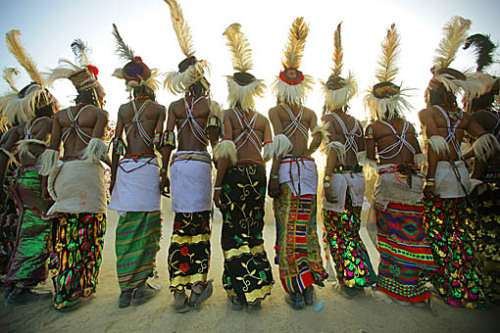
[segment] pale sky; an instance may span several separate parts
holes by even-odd
[[[442,36],[442,28],[453,15],[460,15],[473,21],[469,34],[488,33],[497,45],[500,40],[500,1],[479,0],[361,1],[340,1],[256,0],[252,1],[224,0],[178,0],[183,10],[185,19],[191,27],[197,59],[206,59],[211,65],[209,78],[214,99],[226,106],[227,88],[225,75],[232,75],[231,56],[222,33],[230,23],[240,23],[253,51],[254,68],[251,72],[259,79],[264,79],[268,87],[266,98],[257,99],[257,110],[264,114],[276,103],[271,88],[272,82],[281,69],[281,61],[290,26],[297,16],[303,16],[310,27],[310,33],[307,40],[301,70],[319,80],[326,80],[331,73],[333,48],[333,33],[338,23],[343,20],[342,37],[344,49],[344,75],[351,69],[358,80],[359,94],[351,101],[352,114],[362,119],[367,117],[362,105],[363,93],[375,83],[376,61],[381,51],[380,44],[391,24],[395,22],[401,37],[400,71],[394,83],[410,88],[416,88],[411,99],[414,109],[409,119],[416,122],[416,114],[424,105],[424,91],[431,76],[430,69],[436,48]],[[76,37],[87,41],[92,50],[93,63],[100,69],[99,80],[107,92],[106,107],[111,119],[115,119],[119,105],[128,102],[124,82],[111,76],[115,68],[125,65],[115,54],[115,42],[111,33],[112,23],[116,23],[123,38],[148,66],[166,72],[177,69],[178,63],[184,59],[173,30],[168,6],[161,0],[86,0],[47,0],[43,1],[17,0],[3,4],[0,16],[0,32],[5,33],[14,27],[22,32],[21,41],[42,72],[55,67],[59,58],[74,59],[69,46]],[[19,89],[29,83],[29,78],[2,42],[0,46],[0,66],[5,67],[17,67],[22,73],[15,81]],[[61,80],[51,90],[63,107],[71,104],[76,92],[69,80]],[[318,82],[305,103],[320,116],[324,99],[321,93],[321,87]],[[475,67],[470,51],[460,50],[452,67],[461,70]],[[157,92],[158,102],[166,106],[179,97],[163,89]],[[8,85],[2,80],[0,84],[0,94],[9,90]],[[498,65],[490,71],[499,72]]]

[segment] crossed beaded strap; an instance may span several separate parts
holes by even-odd
[[[257,117],[257,113],[256,112],[249,122],[245,115],[239,113],[238,108],[233,108],[232,110],[236,117],[242,129],[242,131],[238,137],[234,141],[236,144],[236,148],[239,149],[243,146],[249,141],[250,141],[257,151],[260,153],[262,146],[257,134],[256,134],[254,129]]]
[[[180,132],[188,124],[193,135],[200,143],[204,145],[208,144],[208,138],[206,133],[202,127],[197,123],[193,115],[193,111],[196,104],[198,102],[204,97],[202,96],[195,100],[191,99],[191,104],[184,98],[185,109],[186,113],[186,118],[177,131]]]
[[[80,109],[74,117],[71,111],[71,107],[67,109],[67,114],[71,122],[71,123],[70,127],[61,135],[61,137],[64,144],[73,130],[74,130],[77,135],[82,142],[86,144],[88,144],[92,138],[92,136],[87,134],[82,130],[78,124],[78,119],[83,110],[84,110],[90,107],[90,105],[86,105]]]
[[[150,146],[153,140],[147,133],[144,128],[141,122],[140,121],[140,117],[145,109],[146,107],[150,102],[149,100],[146,100],[142,105],[138,111],[134,100],[132,100],[132,103],[134,114],[133,120],[126,125],[126,135],[128,136],[129,133],[133,124],[137,126],[139,133],[142,139],[147,146]]]
[[[384,124],[390,128],[397,140],[396,142],[388,146],[384,149],[378,153],[379,158],[384,159],[391,159],[398,155],[404,147],[407,147],[414,156],[416,152],[414,147],[406,140],[406,134],[409,128],[409,124],[405,119],[403,123],[403,128],[400,135],[397,130],[390,124],[382,120],[380,122]],[[394,149],[395,151],[393,154],[389,155]]]
[[[441,112],[445,118],[447,125],[448,134],[446,138],[445,137],[445,141],[449,144],[451,143],[456,152],[460,159],[462,159],[462,153],[460,147],[460,145],[457,140],[455,132],[461,122],[462,117],[463,113],[463,110],[461,110],[459,119],[456,122],[452,127],[451,125],[451,121],[449,116],[440,106],[436,105],[435,106],[436,108],[441,111]]]
[[[338,115],[334,113],[332,113],[335,119],[338,123],[341,128],[342,131],[345,138],[345,145],[344,143],[346,153],[350,150],[351,150],[356,154],[358,153],[358,149],[359,149],[357,144],[355,138],[358,138],[362,136],[362,132],[358,134],[358,132],[360,128],[357,120],[355,118],[354,120],[355,122],[353,127],[350,132],[349,130],[348,132],[346,125]]]
[[[281,104],[281,105],[288,113],[290,117],[291,121],[291,123],[283,130],[283,134],[285,134],[288,138],[292,136],[297,130],[303,134],[306,140],[308,139],[308,130],[301,122],[302,117],[303,115],[304,107],[302,106],[299,112],[296,117],[294,115],[289,106],[285,104]]]

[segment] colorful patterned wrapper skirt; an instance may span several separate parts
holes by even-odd
[[[489,165],[487,170],[483,179],[488,182],[488,190],[478,197],[478,212],[481,217],[477,229],[477,237],[473,243],[478,264],[483,274],[483,290],[488,299],[494,303],[500,303],[500,208],[500,165]]]
[[[210,211],[205,212],[187,213],[176,213],[174,219],[173,232],[170,245],[168,259],[168,265],[170,277],[170,288],[180,290],[189,289],[197,283],[202,283],[206,282],[209,268],[211,251],[210,242],[211,233],[210,226]]]
[[[11,195],[8,195],[4,210],[0,214],[0,275],[5,275],[8,269],[8,265],[15,248],[18,219],[16,204]],[[5,181],[6,186],[11,183],[12,174],[9,172]]]
[[[345,208],[342,213],[323,209],[326,238],[334,261],[338,279],[340,283],[350,288],[357,287],[368,287],[377,281],[377,277],[373,269],[365,246],[359,235],[361,223],[361,207],[353,207],[351,195],[348,188],[346,196]]]
[[[73,214],[65,213],[58,215],[58,219],[53,224],[53,235],[54,253],[51,259],[50,267],[52,271],[54,287],[56,293],[54,303],[55,309],[61,309],[70,307],[76,304],[82,299],[90,297],[96,292],[99,270],[102,259],[102,251],[107,220],[105,214],[81,213]]]
[[[274,200],[274,209],[277,231],[277,244],[276,248],[279,265],[280,278],[284,288],[287,293],[292,293],[301,292],[311,285],[316,284],[322,285],[322,281],[328,276],[323,266],[317,232],[317,220],[316,216],[317,212],[317,208],[316,195],[304,195],[299,197],[295,196],[287,183],[282,183],[280,197]]]
[[[264,209],[266,186],[265,166],[261,164],[248,163],[237,165],[228,169],[223,179],[221,200],[227,207],[221,210],[223,219],[222,238],[221,242],[224,256],[224,263],[223,284],[230,298],[236,299],[243,304],[251,304],[264,298],[271,293],[273,280],[271,267],[265,250],[263,237],[264,217]]]
[[[41,178],[36,167],[27,167],[18,169],[11,183],[11,189],[18,207],[19,219],[17,230],[15,248],[9,266],[5,282],[8,285],[13,284],[29,286],[33,286],[46,279],[48,275],[47,260],[51,254],[49,248],[51,233],[51,221],[46,219],[42,219],[48,208],[48,204],[41,197]]]
[[[389,203],[386,209],[381,205],[376,204],[377,237],[378,249],[380,253],[379,278],[377,289],[398,300],[409,302],[421,302],[430,298],[430,294],[425,284],[424,277],[429,275],[431,271],[436,269],[431,249],[427,241],[423,223],[424,206],[420,204],[411,204]]]
[[[160,211],[155,211],[151,212],[127,212],[125,216],[120,216],[117,227],[115,244],[117,259],[117,271],[120,288],[122,292],[132,290],[141,286],[153,272],[156,266],[156,255],[160,248],[159,242],[161,235],[161,222]]]
[[[432,282],[441,296],[449,304],[456,307],[477,308],[483,308],[485,302],[481,284],[481,280],[474,256],[474,252],[470,236],[476,234],[472,220],[468,218],[471,212],[467,212],[467,203],[465,198],[454,198],[450,199],[425,200],[425,225],[428,230],[428,238],[438,269],[432,276]]]

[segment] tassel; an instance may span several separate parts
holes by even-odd
[[[104,161],[108,159],[107,152],[107,146],[105,142],[101,139],[96,138],[92,138],[87,146],[84,151],[82,159],[85,160],[90,160],[93,162]]]
[[[485,133],[478,138],[474,143],[472,147],[475,156],[482,161],[486,162],[497,153],[500,153],[500,145],[495,136],[490,133]]]
[[[322,138],[322,142],[328,142],[329,134],[328,129],[330,126],[330,124],[328,123],[324,123],[320,125],[318,125],[316,126],[311,133],[312,138],[313,137],[317,134],[320,133]]]
[[[417,165],[420,170],[424,165],[426,161],[425,155],[423,153],[419,153],[414,156],[414,161]]]
[[[30,145],[33,144],[38,144],[44,146],[42,147],[46,147],[49,145],[44,141],[43,141],[35,139],[24,139],[26,140],[21,140],[17,142],[18,150],[19,154],[22,155],[26,155],[30,157],[30,158],[34,158],[35,157],[29,150]]]
[[[57,163],[59,159],[60,154],[58,150],[48,149],[46,149],[40,156],[38,160],[38,166],[40,167],[40,171],[39,174],[43,176],[48,176],[52,169]]]
[[[345,155],[346,157],[345,146],[341,142],[337,141],[331,141],[327,146],[327,155],[330,155],[331,151],[335,151],[338,160],[338,164],[344,165],[345,163]]]
[[[438,156],[442,157],[448,155],[450,153],[448,144],[444,138],[438,135],[433,135],[435,136],[431,136],[428,140],[428,144]]]
[[[230,162],[231,165],[235,165],[237,161],[237,151],[236,146],[232,140],[224,140],[217,144],[217,145],[214,150],[214,156],[215,160],[218,160],[222,158],[227,158],[231,161]]]
[[[274,155],[274,142],[269,142],[263,146],[263,158],[264,162],[266,162],[270,160]]]
[[[273,143],[274,147],[274,151],[273,158],[277,159],[277,158],[281,159],[293,149],[293,145],[286,135],[282,134],[279,134],[274,137]]]

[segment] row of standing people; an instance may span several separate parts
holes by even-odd
[[[264,203],[267,186],[273,199],[277,230],[276,257],[287,303],[298,309],[314,302],[313,284],[322,285],[327,275],[323,267],[316,230],[317,169],[311,154],[319,147],[323,137],[328,138],[328,159],[324,181],[324,220],[329,243],[343,295],[351,298],[362,288],[375,284],[385,300],[420,303],[429,298],[423,277],[428,270],[440,294],[452,305],[474,307],[484,302],[463,213],[466,195],[460,185],[468,176],[460,162],[451,164],[444,161],[457,158],[456,142],[461,142],[465,130],[478,139],[472,152],[479,158],[487,157],[488,145],[498,145],[472,117],[456,108],[454,93],[442,81],[458,84],[468,81],[446,67],[437,68],[429,89],[429,108],[419,113],[429,143],[425,191],[427,200],[422,201],[423,178],[416,164],[420,151],[415,130],[402,114],[403,96],[390,75],[376,85],[367,101],[374,113],[374,120],[363,133],[360,123],[346,113],[348,100],[356,91],[352,78],[341,79],[341,58],[325,86],[327,95],[323,126],[317,126],[316,114],[303,106],[310,78],[300,72],[297,54],[287,54],[277,85],[279,105],[269,111],[269,117],[275,133],[274,139],[268,119],[255,111],[253,98],[263,92],[264,84],[248,72],[252,69],[248,44],[238,25],[231,25],[224,34],[234,54],[233,63],[236,73],[228,79],[230,109],[218,117],[215,104],[208,99],[209,84],[203,74],[204,62],[189,54],[167,81],[172,91],[185,93],[185,97],[171,104],[167,116],[164,107],[154,102],[155,73],[133,54],[127,55],[128,64],[119,71],[135,98],[120,108],[112,153],[112,193],[110,207],[120,213],[116,235],[117,271],[121,291],[119,307],[142,303],[158,292],[145,282],[153,272],[161,234],[160,191],[172,192],[173,233],[168,254],[168,266],[176,311],[182,312],[205,301],[212,293],[211,281],[207,279],[210,257],[210,212],[214,201],[223,216],[222,245],[224,256],[223,283],[234,309],[259,308],[262,299],[269,295],[273,282],[271,267],[263,246]],[[102,140],[108,114],[101,109],[104,93],[96,79],[96,68],[86,65],[69,70],[55,69],[51,78],[69,77],[78,89],[77,106],[58,112],[51,121],[55,100],[47,91],[41,78],[15,96],[32,96],[36,102],[35,121],[21,118],[25,110],[15,113],[22,126],[15,126],[6,137],[1,158],[5,160],[17,142],[22,167],[18,169],[17,190],[22,213],[16,251],[10,264],[7,282],[11,287],[6,300],[30,298],[33,294],[29,287],[47,277],[46,264],[49,238],[53,237],[54,249],[50,265],[56,292],[55,305],[57,309],[70,308],[95,293],[106,224],[106,202],[103,170],[98,161],[107,159],[106,147]],[[375,166],[379,174],[375,202],[381,262],[377,279],[359,234],[360,214],[365,181],[357,161]],[[301,53],[308,27],[300,17],[291,29],[290,43]],[[209,142],[215,147],[217,173],[212,201],[211,158],[207,151]],[[391,26],[385,43],[390,50],[390,41],[398,40],[395,28]],[[264,161],[273,157],[270,179],[267,185]],[[51,223],[38,223],[45,213],[55,217]],[[21,250],[34,242],[40,247],[28,253]],[[65,156],[59,161],[58,152],[62,141]],[[115,27],[115,35],[121,48],[124,42]],[[49,209],[46,188],[55,202]],[[39,155],[42,162],[41,171],[34,166]],[[458,183],[449,170],[457,171],[461,178]],[[155,153],[155,149],[162,153],[161,167]],[[48,133],[52,133],[50,145],[45,149]],[[76,42],[74,48],[84,51],[83,44]],[[309,146],[309,132],[313,139]]]

